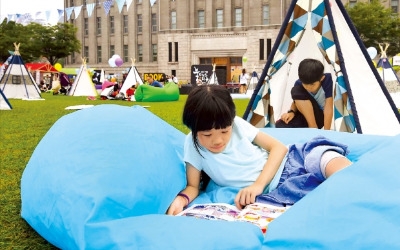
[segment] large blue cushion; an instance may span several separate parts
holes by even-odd
[[[166,210],[178,192],[186,186],[185,170],[182,157],[184,138],[184,134],[171,126],[147,110],[139,106],[129,107],[114,105],[99,105],[64,116],[55,123],[37,146],[26,167],[21,181],[22,216],[40,235],[60,249],[217,249],[220,244],[239,248],[260,249],[262,241],[262,235],[259,229],[246,223],[238,223],[203,221],[192,218],[178,218],[165,215]]]
[[[397,213],[400,209],[399,183],[400,169],[397,162],[400,145],[400,136],[378,136],[353,134],[313,129],[262,129],[285,143],[301,143],[319,135],[347,144],[350,151],[349,158],[355,163],[331,177],[282,215],[271,223],[265,239],[257,227],[248,223],[200,220],[195,218],[166,216],[165,212],[177,193],[186,186],[185,169],[182,160],[184,137],[182,133],[140,106],[126,107],[115,105],[100,105],[64,116],[56,122],[40,142],[29,160],[21,180],[22,216],[43,238],[61,249],[259,249],[292,249],[313,248],[344,249],[400,249],[400,243],[397,239],[400,234],[400,218]],[[206,192],[200,195],[193,203],[214,202],[232,203],[238,189],[211,185]]]
[[[400,210],[400,183],[398,179],[400,175],[400,167],[398,161],[400,149],[400,135],[394,136],[378,136],[354,134],[308,129],[271,129],[267,132],[286,142],[298,142],[307,140],[316,134],[320,134],[348,145],[350,150],[349,158],[354,162],[351,166],[337,173],[327,180],[301,200],[281,216],[271,223],[264,241],[264,249],[400,249],[400,241],[398,237],[400,233],[400,218],[398,214]]]
[[[22,216],[41,234],[50,242],[61,248],[75,248],[82,245],[87,223],[105,222],[133,216],[149,214],[163,214],[176,194],[185,187],[185,171],[182,159],[184,134],[174,128],[145,109],[139,106],[129,107],[113,105],[100,105],[64,116],[52,126],[36,148],[22,176],[21,188],[22,202]]]

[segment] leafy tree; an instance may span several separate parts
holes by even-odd
[[[373,47],[377,48],[379,43],[389,43],[390,45],[387,51],[387,55],[390,56],[394,55],[400,51],[400,17],[389,8],[385,8],[378,0],[372,0],[368,3],[358,2],[352,7],[346,6],[346,9],[360,36],[366,47]]]
[[[21,42],[22,46],[20,47],[22,51],[26,44],[25,45],[23,41],[25,41],[29,39],[25,31],[25,27],[23,25],[15,23],[16,22],[11,21],[7,23],[5,19],[0,25],[0,62],[5,62],[10,55],[9,51],[14,51],[14,47],[13,43],[16,42]]]
[[[11,21],[7,23],[3,22],[0,26],[0,60],[5,61],[9,55],[8,50],[14,51],[13,42],[21,43],[20,52],[25,62],[35,61],[44,57],[53,65],[59,60],[68,56],[75,52],[80,52],[80,42],[76,37],[77,28],[68,23],[59,23],[53,26],[46,26],[36,23],[31,23],[25,26],[24,26]]]
[[[71,24],[67,23],[59,23],[53,26],[43,26],[39,24],[35,23],[30,23],[27,27],[31,32],[31,40],[32,42],[29,47],[29,52],[38,58],[42,57],[46,57],[50,64],[54,65],[59,59],[64,58],[70,55],[75,52],[80,52],[80,41],[76,39],[76,34],[77,28]]]

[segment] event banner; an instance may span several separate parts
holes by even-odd
[[[213,66],[211,65],[192,65],[191,68],[191,83],[193,84],[203,84],[208,82],[209,80],[209,78],[212,74]]]

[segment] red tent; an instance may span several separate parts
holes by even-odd
[[[26,66],[29,71],[33,71],[48,72],[57,73],[60,72],[51,65],[52,64],[44,63],[25,63]]]

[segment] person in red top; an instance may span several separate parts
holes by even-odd
[[[135,92],[136,88],[136,85],[132,85],[129,89],[126,90],[126,96],[129,101],[131,98],[131,96],[133,96]]]

